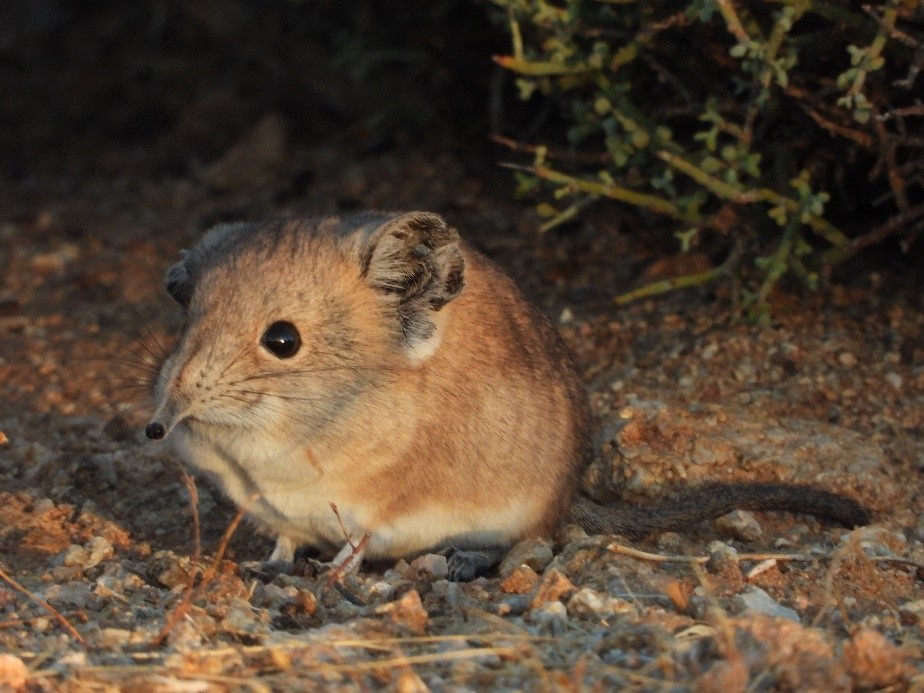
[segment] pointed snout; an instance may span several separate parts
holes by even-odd
[[[188,405],[177,401],[174,397],[166,395],[160,405],[145,428],[145,435],[147,439],[157,441],[165,439],[177,424],[188,416]]]

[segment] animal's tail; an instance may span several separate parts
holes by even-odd
[[[569,519],[592,534],[619,534],[632,538],[640,538],[650,534],[678,530],[708,519],[714,519],[735,509],[765,511],[784,511],[807,514],[834,521],[849,528],[869,524],[870,516],[866,508],[851,498],[808,486],[777,483],[732,483],[717,482],[700,485],[683,491],[676,496],[639,505],[603,506],[579,495],[572,506]]]

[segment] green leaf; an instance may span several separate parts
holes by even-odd
[[[539,203],[535,208],[536,213],[541,217],[545,219],[552,218],[558,214],[558,210],[550,204],[546,203]]]
[[[722,162],[718,159],[711,156],[706,156],[700,163],[700,168],[707,173],[715,173],[723,168]]]
[[[535,92],[537,88],[536,80],[532,80],[520,78],[516,80],[516,84],[518,91],[519,98],[524,101],[529,100]]]
[[[700,229],[695,226],[684,231],[679,231],[674,234],[676,238],[680,241],[681,251],[685,253],[689,252],[697,238]]]
[[[781,204],[770,209],[767,215],[776,222],[780,227],[784,227],[788,222],[788,212],[785,206]]]

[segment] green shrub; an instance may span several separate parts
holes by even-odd
[[[555,98],[564,117],[560,142],[510,144],[517,150],[533,154],[531,165],[517,167],[521,192],[548,192],[537,208],[549,228],[575,217],[588,203],[610,199],[673,220],[679,247],[685,250],[707,241],[723,245],[726,260],[709,272],[648,286],[617,298],[618,302],[683,286],[705,283],[730,274],[746,278],[740,299],[753,319],[765,317],[769,292],[783,275],[794,275],[813,288],[831,267],[888,236],[898,236],[908,245],[924,222],[924,106],[921,102],[924,60],[923,13],[917,0],[853,3],[816,0],[695,0],[691,2],[624,0],[493,0],[512,37],[512,54],[494,59],[514,74],[521,98]]]

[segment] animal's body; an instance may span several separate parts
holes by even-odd
[[[219,226],[211,231],[167,273],[166,290],[187,310],[187,324],[175,350],[162,366],[156,385],[157,410],[146,431],[150,438],[170,437],[178,456],[213,476],[228,496],[279,539],[272,559],[289,560],[299,544],[333,549],[345,543],[344,530],[354,538],[368,534],[367,557],[396,558],[448,549],[452,578],[466,579],[496,562],[517,539],[548,534],[566,515],[593,531],[639,534],[675,528],[740,507],[806,511],[849,524],[866,522],[865,511],[853,501],[821,490],[776,484],[716,485],[690,490],[678,500],[637,508],[604,508],[578,496],[578,480],[590,454],[588,400],[564,343],[546,318],[525,300],[502,270],[467,245],[438,215],[366,213],[347,217]]]

